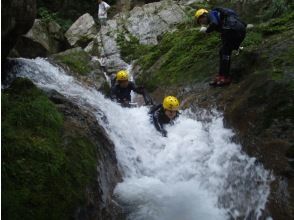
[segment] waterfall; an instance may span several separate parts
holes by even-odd
[[[16,60],[18,65],[11,71],[19,77],[26,77],[30,79],[39,87],[43,89],[54,89],[79,105],[85,108],[89,107],[105,130],[115,145],[116,154],[123,177],[123,182],[119,183],[114,191],[117,201],[129,212],[128,219],[133,220],[214,220],[237,219],[258,219],[265,215],[264,211],[270,190],[271,174],[252,158],[242,152],[241,146],[231,141],[234,134],[232,130],[224,128],[222,114],[216,111],[212,114],[209,122],[197,121],[190,110],[182,111],[174,126],[167,126],[168,137],[164,138],[155,129],[149,119],[147,107],[131,108],[124,108],[106,98],[99,92],[76,81],[73,77],[66,74],[64,70],[57,66],[50,64],[47,60],[39,58],[32,60],[20,58]]]

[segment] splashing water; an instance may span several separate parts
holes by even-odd
[[[118,201],[129,211],[128,219],[133,220],[212,220],[235,219],[258,219],[262,216],[269,193],[269,183],[272,177],[262,166],[256,163],[255,159],[249,157],[241,151],[241,146],[231,142],[232,131],[224,128],[222,117],[219,113],[215,112],[215,116],[211,116],[211,122],[206,123],[194,120],[190,111],[183,112],[174,126],[167,126],[168,137],[164,138],[155,130],[149,119],[147,107],[133,108],[123,108],[117,104],[107,99],[100,93],[92,88],[87,88],[59,68],[40,58],[34,60],[16,59],[20,66],[16,70],[17,76],[29,78],[38,86],[44,89],[54,89],[82,107],[90,106],[100,123],[106,130],[110,138],[114,142],[119,165],[124,177],[123,182],[118,184],[115,191]]]

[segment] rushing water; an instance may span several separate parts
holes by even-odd
[[[155,129],[149,120],[147,107],[133,108],[123,108],[117,104],[107,99],[100,93],[92,88],[86,87],[67,74],[61,69],[38,57],[36,60],[17,59],[18,64],[13,71],[17,76],[30,78],[36,85],[44,89],[54,89],[83,107],[90,106],[100,123],[106,130],[110,138],[114,142],[119,166],[123,174],[123,182],[117,185],[115,192],[117,199],[128,211],[128,219],[133,220],[212,220],[235,219],[258,219],[263,213],[269,192],[270,174],[260,165],[256,163],[255,159],[248,156],[241,151],[241,146],[232,142],[233,131],[224,128],[221,114],[216,112],[211,117],[210,122],[197,121],[189,110],[182,112],[175,125],[167,127],[168,137],[164,139]]]

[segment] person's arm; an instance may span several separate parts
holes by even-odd
[[[144,92],[144,88],[142,87],[138,87],[133,83],[135,82],[129,82],[129,85],[131,89],[132,90],[137,93],[140,94],[142,94],[143,96]]]
[[[161,136],[167,137],[167,132],[164,128],[162,124],[160,123],[159,118],[159,111],[156,111],[152,116],[153,122],[156,129],[158,131],[163,135]]]
[[[104,1],[105,10],[108,11],[110,9],[110,5],[105,2]]]
[[[155,105],[151,107],[148,113],[148,114],[152,114],[157,110],[160,108],[161,108],[162,104],[157,104],[159,105]]]
[[[206,33],[210,33],[216,30],[216,29],[219,24],[219,22],[217,18],[218,14],[218,12],[217,11],[213,11],[208,14],[209,24],[206,30]]]
[[[112,100],[116,99],[116,95],[117,91],[116,86],[115,84],[111,89],[110,96],[111,100]]]

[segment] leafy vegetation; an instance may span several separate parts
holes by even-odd
[[[57,110],[54,104],[37,88],[28,79],[17,79],[10,88],[2,92],[2,178],[2,218],[7,219],[69,219],[72,215],[75,208],[84,201],[84,190],[86,185],[94,182],[96,165],[95,148],[88,140],[78,135],[67,137],[66,143],[63,142],[62,132],[63,128],[63,117]]]
[[[38,17],[43,21],[46,23],[50,23],[48,22],[53,21],[59,24],[64,32],[66,32],[69,28],[73,22],[73,21],[69,19],[65,19],[61,17],[60,16],[58,12],[52,12],[48,11],[48,9],[43,7],[39,7],[41,8],[38,8]]]

